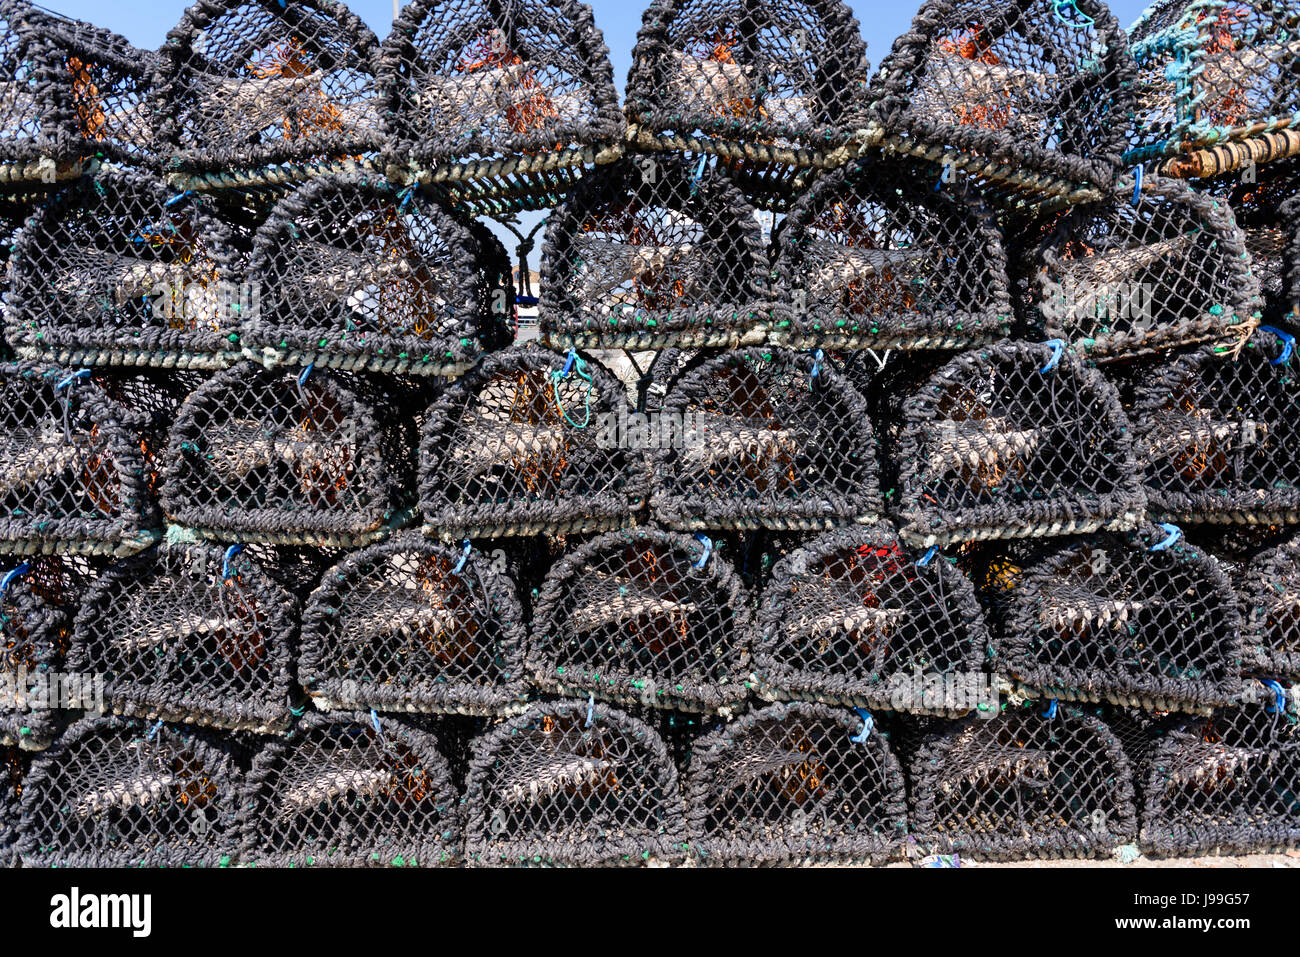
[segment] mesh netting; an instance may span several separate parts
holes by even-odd
[[[730,346],[760,338],[766,314],[760,306],[767,262],[762,234],[752,208],[725,178],[710,171],[689,170],[683,159],[666,154],[627,157],[586,177],[548,222],[541,266],[540,324],[544,339],[556,347],[654,349],[670,346]]]
[[[422,437],[420,504],[427,531],[448,538],[591,532],[628,524],[648,493],[649,478],[642,452],[619,440],[630,410],[622,383],[596,362],[572,352],[570,358],[533,345],[518,346],[490,356],[444,392],[431,409]]]
[[[853,712],[810,703],[777,703],[745,715],[694,743],[686,784],[687,817],[696,861],[717,866],[753,865],[880,864],[900,850],[907,826],[903,773],[884,736],[868,729],[863,741],[864,719]]]
[[[588,6],[571,0],[415,0],[402,9],[380,54],[379,80],[392,123],[388,162],[424,169],[459,160],[479,161],[441,171],[434,179],[453,187],[466,180],[495,179],[495,193],[552,204],[573,179],[572,167],[593,163],[620,140],[624,129],[607,48]]]
[[[1270,693],[1267,704],[1251,703],[1238,709],[1218,711],[1212,717],[1188,718],[1151,740],[1142,767],[1142,846],[1148,855],[1259,853],[1282,850],[1300,844],[1300,796],[1296,796],[1300,772],[1300,721],[1293,692],[1287,706],[1280,709]]]
[[[1153,516],[1159,520],[1268,523],[1300,521],[1300,460],[1293,454],[1300,436],[1300,385],[1294,371],[1300,361],[1291,357],[1294,340],[1260,329],[1235,358],[1209,347],[1173,360],[1153,371],[1137,392],[1133,414],[1136,447]]]
[[[1300,40],[1295,32],[1300,5],[1293,0],[1162,0],[1148,9],[1130,30],[1133,54],[1138,66],[1136,109],[1138,156],[1154,156],[1231,140],[1239,140],[1300,121]]]
[[[433,734],[391,717],[344,712],[333,715],[306,714],[287,737],[270,741],[254,759],[242,805],[243,861],[261,866],[280,867],[323,866],[436,866],[454,860],[460,843],[456,792],[447,763]]]
[[[22,785],[30,758],[17,748],[0,745],[0,868],[15,867],[18,861],[15,845],[17,839]]]
[[[1300,537],[1293,536],[1289,541],[1261,552],[1243,567],[1230,567],[1240,603],[1243,646],[1246,670],[1251,673],[1300,681]]]
[[[925,146],[948,147],[985,157],[1005,168],[1039,171],[1075,183],[1108,184],[1116,173],[1125,143],[1126,119],[1132,108],[1130,86],[1134,71],[1123,32],[1105,5],[1095,0],[997,0],[926,0],[906,33],[897,39],[872,83],[873,110],[888,133],[901,133]]]
[[[759,694],[767,698],[808,700],[859,707],[917,712],[963,714],[980,705],[997,707],[984,672],[989,639],[973,588],[961,571],[943,557],[911,555],[903,550],[892,527],[882,522],[869,528],[830,532],[788,555],[776,565],[770,585],[764,590],[754,653]]]
[[[266,732],[286,727],[290,719],[290,694],[296,603],[255,562],[234,548],[162,544],[157,548],[108,567],[88,590],[76,618],[68,667],[74,672],[104,675],[106,705],[115,712],[145,718]]]
[[[1239,690],[1243,655],[1236,599],[1228,578],[1212,558],[1167,529],[1151,528],[1124,534],[1100,533],[1081,539],[1053,542],[1006,566],[988,580],[1003,593],[995,640],[996,670],[1041,691],[1043,696],[1082,701],[1102,701],[1154,710],[1203,710],[1234,701]]]
[[[243,325],[243,345],[288,363],[437,375],[458,374],[473,364],[482,351],[504,345],[506,323],[513,312],[513,290],[502,282],[509,266],[499,263],[490,268],[494,247],[482,248],[474,232],[461,219],[411,191],[400,193],[381,181],[357,174],[319,177],[280,202],[257,234],[249,275],[260,285],[262,303],[257,315]]]
[[[677,773],[663,740],[644,722],[597,702],[559,701],[534,703],[526,713],[499,724],[474,742],[465,799],[466,861],[471,864],[505,866],[553,866],[638,865],[673,862],[684,857],[687,834]]]
[[[900,508],[907,523],[901,534],[928,546],[963,539],[1028,537],[1090,531],[1099,528],[1132,528],[1141,517],[1144,499],[1139,483],[1128,423],[1115,388],[1077,359],[1041,344],[1008,342],[961,355],[939,370],[903,405],[903,427],[894,457],[899,468]]]
[[[824,175],[798,200],[774,237],[774,266],[779,302],[773,311],[772,341],[791,346],[843,349],[880,348],[959,348],[1001,338],[1011,318],[1006,256],[996,224],[984,206],[932,188],[935,173],[911,162],[886,163],[861,160]]]
[[[357,161],[381,144],[384,127],[373,76],[379,41],[360,19],[334,0],[200,0],[186,11],[161,48],[153,102],[160,118],[159,140],[166,144],[175,165],[188,172],[228,171],[291,163]]]
[[[781,349],[752,348],[718,355],[680,376],[664,401],[664,415],[681,418],[680,441],[663,443],[654,453],[655,488],[651,504],[657,518],[670,526],[687,529],[728,528],[822,529],[851,522],[873,522],[881,505],[873,434],[863,399],[828,363],[814,355]]]
[[[24,867],[115,867],[209,866],[230,864],[238,847],[236,820],[241,778],[227,746],[200,732],[121,717],[85,718],[70,727],[53,747],[35,757],[23,785],[18,847]]]
[[[1137,837],[1133,771],[1118,739],[1100,719],[1063,706],[1049,705],[1045,715],[1040,701],[1033,709],[1001,714],[990,719],[968,718],[942,727],[924,740],[911,760],[909,781],[911,824],[918,843],[933,853],[955,853],[985,859],[1101,857]]]
[[[92,675],[83,683],[79,675],[74,684],[64,666],[68,653],[74,618],[82,592],[94,571],[85,559],[67,556],[55,558],[35,558],[12,567],[7,565],[0,580],[0,748],[10,745],[33,750],[45,748],[55,737],[62,723],[56,709],[75,705],[90,708],[97,705]],[[60,675],[58,687],[52,680]]]
[[[1029,256],[1031,313],[1026,319],[1046,337],[1063,339],[1082,354],[1098,359],[1143,353],[1176,346],[1248,334],[1261,304],[1244,231],[1238,227],[1228,202],[1194,190],[1184,182],[1151,176],[1144,178],[1137,190],[1132,176],[1121,177],[1109,199],[1073,207],[1050,226],[1042,243]]]
[[[544,690],[577,697],[591,692],[607,700],[694,712],[729,711],[745,699],[749,665],[749,597],[730,563],[712,553],[712,545],[678,533],[640,528],[607,533],[569,552],[551,569],[534,609],[528,659],[534,684]]]
[[[144,106],[149,76],[155,64],[154,54],[137,50],[115,33],[32,6],[22,0],[7,0],[0,4],[0,154],[5,162],[0,169],[0,180],[53,181],[77,174],[76,160],[98,153],[125,160],[146,161],[153,143],[152,121]]]
[[[171,433],[161,501],[170,519],[215,539],[351,547],[383,536],[408,519],[416,433],[404,384],[355,373],[305,370],[266,369],[244,362],[207,380],[181,407]]]
[[[1282,206],[1281,217],[1285,250],[1281,256],[1281,310],[1289,309],[1292,323],[1300,325],[1300,161],[1297,161],[1292,182],[1297,184],[1297,192]]]
[[[508,710],[522,700],[527,688],[524,667],[525,623],[513,582],[488,556],[470,555],[462,562],[462,550],[432,543],[415,531],[351,554],[324,575],[304,614],[298,678],[318,707],[485,714]]]
[[[191,195],[176,196],[152,175],[117,169],[82,179],[42,205],[20,232],[12,256],[10,306],[5,315],[5,336],[21,357],[48,359],[65,365],[107,364],[203,368],[220,367],[238,353],[238,331],[245,312],[255,313],[258,304],[249,289],[238,286],[243,261],[232,244],[232,231]]]

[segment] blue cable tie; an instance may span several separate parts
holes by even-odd
[[[823,350],[819,348],[814,353],[814,361],[810,377],[811,379],[815,379],[819,377],[824,358],[824,354]]]
[[[939,550],[937,546],[932,545],[921,558],[917,560],[916,565],[920,567],[924,567],[928,565],[938,552]]]
[[[376,710],[372,708],[369,712],[373,728],[378,735],[382,738],[383,734],[379,717]]]
[[[164,723],[160,718],[152,727],[147,736],[147,740],[152,741],[156,735],[158,731],[162,728]]]
[[[182,201],[188,196],[193,194],[195,190],[186,190],[164,202],[164,207],[170,207],[177,204]]]
[[[1043,343],[1052,349],[1053,353],[1047,362],[1039,371],[1044,374],[1052,371],[1057,367],[1064,352],[1066,345],[1065,341],[1061,339],[1051,339]]]
[[[59,391],[70,385],[76,380],[88,378],[91,374],[91,369],[82,369],[78,371],[71,373],[56,383],[55,390]]]
[[[230,571],[230,562],[232,558],[243,550],[243,545],[235,544],[228,547],[223,556],[222,563],[222,577],[223,581],[228,581],[232,577]]]
[[[874,719],[870,713],[863,709],[859,708],[853,709],[863,721],[863,727],[861,731],[854,735],[850,735],[850,741],[857,744],[861,744],[866,742],[870,736],[874,728]]]
[[[1276,359],[1270,360],[1270,364],[1277,365],[1286,364],[1290,359],[1295,349],[1296,337],[1279,328],[1269,325],[1261,325],[1257,329],[1276,335],[1283,343],[1283,348],[1281,353]]]
[[[1167,537],[1149,548],[1150,552],[1162,551],[1168,548],[1177,542],[1182,536],[1182,531],[1178,526],[1168,523],[1161,523],[1159,527],[1167,533]]]
[[[1144,172],[1143,167],[1140,165],[1135,168],[1135,185],[1133,193],[1131,206],[1137,206],[1139,202],[1142,189]]]
[[[947,183],[950,179],[953,168],[951,164],[945,164],[941,175],[934,188],[934,192],[939,192],[945,183]]]
[[[298,386],[302,387],[314,369],[314,363],[310,363],[303,369],[298,378]]]
[[[706,167],[707,154],[702,154],[695,172],[690,181],[690,194],[693,196],[697,192],[700,180],[702,179]]]
[[[1273,707],[1266,706],[1266,712],[1272,714],[1285,713],[1287,696],[1286,691],[1280,683],[1275,680],[1265,679],[1260,680],[1267,687],[1274,692],[1275,703]]]
[[[707,536],[701,533],[697,533],[695,537],[703,546],[703,553],[701,557],[693,566],[697,569],[703,569],[711,554],[713,547],[712,540]]]
[[[594,699],[594,693],[589,693],[589,697],[587,711],[585,727],[590,728],[594,719],[595,706]]]
[[[5,574],[2,580],[0,578],[0,594],[4,593],[12,582],[17,578],[27,573],[30,569],[30,563],[23,562]]]
[[[1052,719],[1056,717],[1058,708],[1058,699],[1053,698],[1049,700],[1047,710],[1042,713],[1043,718]]]
[[[573,366],[577,358],[576,349],[571,348],[567,355],[565,363],[560,373],[560,378],[568,378],[572,371]]]
[[[462,572],[470,554],[472,546],[468,539],[464,539],[462,543],[463,549],[461,554],[457,562],[451,571],[453,575],[460,575]]]

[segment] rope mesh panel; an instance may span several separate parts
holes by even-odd
[[[534,345],[518,346],[487,357],[476,368],[446,390],[431,409],[422,434],[420,504],[427,532],[449,539],[514,535],[582,533],[628,524],[647,494],[648,477],[643,454],[620,443],[610,423],[630,414],[623,384],[599,364],[575,353],[572,360]]]
[[[574,696],[592,694],[611,701],[692,712],[728,712],[744,701],[749,670],[749,598],[730,564],[690,536],[650,528],[608,532],[569,552],[552,566],[534,608],[528,663],[534,685],[545,691]]]
[[[1135,442],[1152,515],[1163,521],[1276,523],[1300,520],[1300,462],[1292,452],[1300,436],[1300,385],[1294,373],[1298,360],[1284,356],[1284,343],[1271,333],[1260,330],[1234,358],[1208,347],[1172,360],[1153,371],[1138,388],[1133,408]]]
[[[959,356],[936,373],[902,405],[903,428],[892,456],[899,470],[900,506],[904,537],[926,546],[964,539],[1028,537],[1090,531],[1099,528],[1131,528],[1140,520],[1144,503],[1132,449],[1129,424],[1114,386],[1067,354],[1052,368],[1053,349],[1039,344],[1008,342]]]
[[[672,863],[683,858],[687,834],[677,774],[663,740],[643,722],[598,702],[559,701],[533,703],[525,714],[507,720],[474,741],[465,800],[466,861],[472,864],[503,866],[639,866],[649,863]]]
[[[880,508],[874,437],[863,399],[829,364],[807,353],[753,348],[719,355],[680,376],[663,403],[666,415],[682,417],[681,441],[653,452],[655,487],[651,503],[656,518],[669,526],[687,529],[728,528],[821,529],[847,523],[873,521]]]
[[[1227,565],[1237,589],[1242,622],[1246,672],[1300,682],[1300,537],[1292,536],[1288,542],[1260,552],[1243,567]]]
[[[980,859],[1103,857],[1138,835],[1132,768],[1117,738],[1100,719],[1062,706],[1052,718],[1041,715],[1042,702],[1032,710],[1008,713],[989,719],[969,718],[941,726],[921,744],[911,762],[910,789],[911,826],[917,842],[934,853],[959,853]]]
[[[911,162],[886,163],[862,160],[823,175],[797,201],[775,234],[773,259],[778,302],[773,311],[772,342],[803,348],[960,348],[1002,338],[1011,319],[1006,256],[998,228],[984,205],[931,187],[934,170]]]
[[[903,773],[883,734],[870,733],[862,743],[850,739],[862,733],[864,720],[852,712],[809,703],[774,704],[746,715],[695,742],[686,783],[687,816],[696,860],[719,867],[740,865],[880,864],[900,851],[907,826]]]
[[[771,584],[763,591],[754,655],[759,694],[768,699],[798,699],[875,709],[962,714],[980,704],[961,692],[976,694],[987,686],[985,664],[989,642],[974,589],[959,569],[940,556],[923,557],[903,551],[892,526],[882,522],[872,527],[832,532],[817,538],[782,559],[776,566]]]
[[[30,760],[29,756],[15,747],[0,745],[0,868],[17,867],[18,860],[15,844],[18,837],[19,808],[23,782]]]
[[[233,861],[238,845],[236,822],[241,778],[226,745],[200,733],[122,717],[85,718],[70,727],[53,747],[35,757],[23,785],[18,847],[24,867],[92,867],[223,866]]]
[[[523,700],[526,690],[524,667],[525,620],[510,576],[497,572],[488,556],[472,555],[462,564],[460,550],[432,543],[413,531],[351,554],[324,575],[304,614],[298,677],[318,707],[487,714],[511,710]]]
[[[289,736],[268,742],[256,757],[247,778],[240,817],[245,862],[270,867],[334,866],[438,866],[454,860],[460,843],[456,790],[434,735],[394,718],[344,712],[334,715],[306,714]]]

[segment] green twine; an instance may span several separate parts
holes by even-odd
[[[552,372],[553,392],[556,404],[568,424],[578,429],[585,429],[590,422],[591,414],[591,394],[593,386],[593,377],[587,370],[587,363],[575,352],[571,354],[572,363],[566,362],[564,370],[556,370]],[[584,421],[580,424],[571,419],[563,406],[558,389],[559,383],[571,375],[570,366],[579,376],[587,382],[587,387],[584,397],[585,408]]]

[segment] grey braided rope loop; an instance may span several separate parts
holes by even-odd
[[[462,565],[460,549],[436,543],[411,530],[349,555],[325,574],[305,607],[297,676],[318,707],[479,714],[506,713],[521,706],[527,690],[524,656],[526,632],[516,586],[508,571],[498,572],[489,556],[473,553]]]
[[[747,714],[694,742],[686,782],[687,817],[694,859],[700,864],[717,866],[839,864],[880,864],[899,853],[908,828],[903,772],[883,733],[869,733],[864,741],[850,740],[863,732],[864,720],[848,709],[835,709],[819,703],[775,703]]]
[[[229,743],[201,732],[123,717],[87,717],[70,726],[55,744],[35,758],[23,783],[18,849],[24,867],[103,867],[216,866],[234,862],[239,843],[236,822],[242,780]]]
[[[687,831],[677,773],[663,739],[644,722],[599,702],[561,701],[533,703],[523,715],[508,719],[474,740],[464,801],[465,861],[472,866],[644,866],[647,862],[672,863],[684,858]]]
[[[1062,704],[1051,717],[1043,715],[1043,702],[1031,702],[1026,708],[989,719],[971,718],[938,725],[920,744],[910,762],[910,824],[919,847],[932,853],[955,853],[983,860],[1105,857],[1138,835],[1133,769],[1116,735],[1099,718]]]
[[[258,752],[247,775],[240,808],[241,860],[260,866],[280,867],[437,866],[455,862],[461,841],[456,792],[448,762],[435,735],[401,719],[346,711],[329,715],[307,712],[286,737],[271,740]]]

